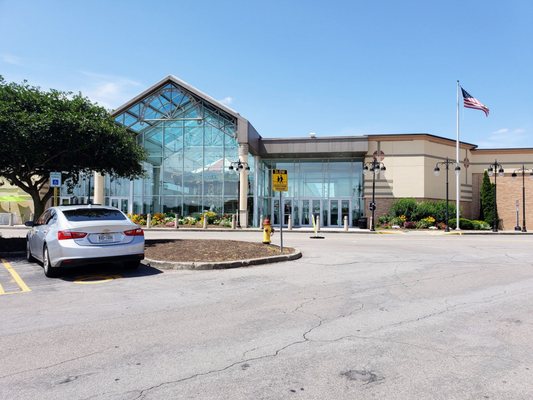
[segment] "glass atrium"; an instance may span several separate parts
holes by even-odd
[[[136,213],[172,212],[182,216],[209,210],[222,214],[235,212],[237,207],[238,179],[237,175],[228,169],[232,161],[238,160],[238,144],[236,139],[237,125],[236,118],[221,110],[192,93],[173,83],[168,83],[146,97],[141,99],[116,117],[116,121],[136,133],[138,142],[147,150],[148,157],[143,166],[146,172],[146,177],[131,182],[120,179],[113,181],[107,176],[105,197],[106,203]],[[131,208],[127,202],[132,201]]]

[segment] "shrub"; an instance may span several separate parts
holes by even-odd
[[[391,221],[392,217],[389,215],[382,215],[378,217],[378,223],[379,225],[383,225],[387,224]]]
[[[470,220],[465,218],[460,218],[460,228],[466,230],[471,230],[475,229],[473,221]],[[456,218],[453,218],[449,220],[449,225],[450,229],[455,229],[457,224],[456,223]]]
[[[389,223],[391,226],[396,225],[403,227],[405,221],[406,220],[399,217],[392,217]]]
[[[416,223],[416,228],[419,229],[427,229],[430,227],[435,225],[435,218],[434,218],[431,216],[422,219]]]
[[[203,224],[204,218],[208,218],[207,219],[208,224],[214,224],[217,218],[218,217],[216,212],[211,211],[207,211],[202,214],[199,220],[200,223]]]
[[[138,214],[128,214],[128,218],[134,223],[142,226],[146,225],[146,219],[144,215]]]
[[[154,226],[164,224],[165,215],[162,213],[154,213],[154,214],[151,218],[151,224]]]
[[[405,216],[407,220],[412,220],[412,213],[416,210],[417,204],[416,200],[412,198],[405,198],[399,199],[394,201],[391,207],[389,212],[391,216],[396,217]]]
[[[472,220],[474,230],[490,230],[491,228],[491,227],[487,222],[478,220]]]

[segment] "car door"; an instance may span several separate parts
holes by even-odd
[[[47,223],[51,218],[51,209],[45,211],[37,221],[35,226],[32,228],[33,230],[30,241],[31,253],[39,259],[42,259],[42,254],[45,237],[48,232],[48,227]]]

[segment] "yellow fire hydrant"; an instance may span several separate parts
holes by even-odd
[[[274,233],[274,229],[270,226],[270,221],[267,217],[263,222],[263,244],[270,244],[271,242],[271,237]]]

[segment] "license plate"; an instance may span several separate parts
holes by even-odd
[[[98,235],[98,241],[101,242],[109,242],[113,241],[113,235],[111,234],[107,234],[103,233]]]

